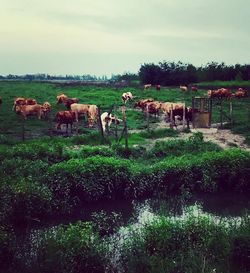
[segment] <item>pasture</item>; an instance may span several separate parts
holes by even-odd
[[[10,141],[20,140],[22,135],[22,120],[20,116],[15,114],[12,110],[14,98],[19,97],[23,97],[34,98],[41,104],[47,101],[51,103],[52,107],[52,112],[47,120],[39,120],[35,117],[29,117],[25,124],[25,135],[26,139],[43,137],[53,135],[55,124],[54,119],[56,111],[65,110],[65,106],[61,104],[56,104],[56,96],[61,93],[64,93],[70,97],[76,97],[80,99],[80,103],[93,104],[100,106],[102,112],[107,111],[113,106],[116,105],[115,113],[118,117],[122,117],[119,107],[123,105],[121,98],[122,93],[130,91],[136,98],[127,104],[127,121],[129,130],[138,130],[145,129],[147,125],[146,120],[142,112],[134,109],[133,106],[136,101],[143,98],[153,98],[158,101],[185,102],[187,106],[191,106],[192,96],[206,96],[207,91],[203,90],[196,92],[182,92],[177,88],[161,88],[160,92],[153,88],[145,90],[138,88],[122,88],[100,87],[75,85],[71,86],[66,86],[62,84],[56,84],[29,82],[0,82],[0,95],[3,99],[3,103],[0,107],[0,135],[7,138]],[[234,123],[232,127],[233,132],[242,134],[246,137],[246,141],[250,142],[250,129],[249,125],[250,113],[249,107],[250,103],[250,98],[244,99],[233,99],[233,115]],[[219,113],[219,107],[214,103],[212,119],[212,123],[220,122]],[[150,120],[152,130],[155,124],[158,120],[152,117]],[[224,102],[224,110],[229,113],[229,102]],[[82,122],[80,125],[80,132],[85,130]]]
[[[250,153],[234,147],[224,150],[216,144],[205,140],[202,133],[189,133],[185,139],[180,137],[181,133],[168,127],[164,122],[159,129],[159,118],[150,117],[150,132],[145,130],[147,123],[143,113],[133,108],[134,102],[138,99],[151,97],[160,101],[184,102],[191,107],[192,92],[183,93],[177,88],[163,88],[159,91],[153,89],[99,87],[87,86],[64,86],[59,84],[16,82],[0,82],[0,95],[3,100],[0,111],[0,272],[56,272],[144,272],[200,272],[245,273],[249,272],[249,227]],[[129,133],[129,148],[125,150],[123,142],[117,144],[113,136],[108,140],[103,140],[97,127],[89,130],[81,120],[79,134],[68,135],[54,130],[54,115],[59,110],[64,110],[65,106],[56,103],[56,96],[60,93],[79,98],[81,103],[97,104],[104,111],[108,111],[112,106],[116,106],[115,114],[121,118],[121,95],[125,92],[131,92],[136,98],[127,104],[127,118]],[[20,116],[12,111],[14,97],[25,97],[37,99],[38,103],[50,102],[53,110],[49,118],[40,120],[30,116],[24,124]],[[231,129],[245,136],[248,143],[250,135],[249,122],[249,110],[250,98],[239,100],[233,99],[233,111],[234,123]],[[195,209],[189,206],[191,197],[202,194],[212,197],[217,196],[217,203],[221,203],[225,196],[229,194],[229,200],[221,205],[226,215],[205,213],[196,205]],[[137,212],[131,209],[136,202],[139,208],[142,204],[148,204],[149,200],[153,202],[164,201],[162,207],[152,214],[152,208]],[[240,211],[227,213],[233,202],[239,202]],[[219,122],[219,108],[215,106],[211,122]],[[201,90],[194,94],[201,97],[206,94],[206,90]],[[21,141],[22,125],[25,129],[25,141]],[[200,205],[206,204],[201,198]],[[227,101],[224,107],[229,109]]]

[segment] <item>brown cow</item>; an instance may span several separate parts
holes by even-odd
[[[66,100],[68,99],[68,95],[67,97],[65,94],[61,94],[57,96],[57,104],[62,103]]]
[[[180,105],[181,104],[177,105],[177,103],[173,108],[168,114],[167,118],[170,118],[171,112],[172,110],[173,126],[175,126],[177,129],[176,119],[178,116],[178,119],[183,120],[184,110],[185,112],[185,119],[187,123],[187,127],[188,129],[190,128],[189,124],[192,120],[192,116],[193,112],[192,108],[184,107],[184,104]],[[194,108],[194,112],[196,112],[199,110],[195,109]]]
[[[37,101],[35,99],[27,98],[19,97],[14,100],[13,110],[16,111],[16,106],[27,105],[33,105],[37,104]]]
[[[195,92],[199,90],[198,89],[196,86],[192,86],[191,89],[191,90]]]
[[[72,132],[72,126],[74,121],[76,121],[75,116],[75,112],[71,111],[60,111],[56,113],[55,121],[57,122],[56,127],[57,131],[59,128],[61,131],[61,126],[62,124],[66,124],[66,132],[68,132],[68,126],[70,123],[71,129],[71,134]]]
[[[157,101],[152,101],[154,102],[147,102],[145,108],[144,108],[146,112],[148,112],[150,114],[159,115],[159,112],[161,108],[161,103]]]
[[[160,90],[161,89],[161,85],[158,84],[155,86],[156,90]]]
[[[221,88],[217,90],[208,90],[208,93],[207,93],[210,98],[216,98],[220,99],[225,98],[231,98],[232,96],[232,95],[231,91],[225,88]]]
[[[79,101],[79,99],[75,98],[69,98],[65,100],[64,103],[64,104],[69,111],[71,105],[74,103],[78,103]]]
[[[41,118],[43,114],[43,106],[38,104],[34,104],[36,105],[17,105],[16,108],[16,113],[20,113],[24,118],[25,119],[27,119],[27,116],[32,115],[37,115],[38,119],[42,119]]]
[[[46,117],[47,117],[50,112],[51,112],[52,108],[50,103],[49,102],[45,102],[42,106],[43,116]]]
[[[238,89],[234,95],[236,98],[243,98],[247,96],[247,91],[241,88],[238,88]]]
[[[58,95],[57,98],[57,104],[61,104],[62,103],[66,106],[69,111],[70,109],[71,104],[76,103],[80,102],[79,101],[79,99],[77,98],[67,98],[69,97],[64,94],[60,94],[62,95]]]
[[[89,108],[87,113],[88,119],[89,128],[90,126],[91,128],[96,120],[97,120],[98,116],[98,109],[96,105],[89,105]]]
[[[76,122],[80,121],[79,120],[79,116],[81,115],[85,115],[85,117],[88,113],[88,112],[90,105],[88,104],[82,104],[74,103],[70,105],[70,110],[75,112],[76,118]]]
[[[155,100],[153,98],[149,98],[147,99],[142,99],[135,103],[134,108],[137,108],[138,107],[142,109],[143,110],[144,110],[148,102],[152,102]]]

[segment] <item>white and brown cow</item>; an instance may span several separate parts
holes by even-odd
[[[122,94],[122,99],[124,103],[128,103],[126,102],[133,99],[133,96],[131,92],[127,92]]]
[[[102,126],[104,133],[107,127],[109,129],[112,123],[117,124],[117,125],[121,123],[122,121],[122,120],[117,118],[116,116],[111,114],[112,113],[104,112],[103,114],[102,112],[101,119]]]

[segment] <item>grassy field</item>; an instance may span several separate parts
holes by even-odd
[[[53,110],[48,120],[39,120],[35,117],[29,117],[25,124],[25,135],[26,139],[50,135],[54,126],[54,116],[57,111],[65,109],[64,105],[56,105],[56,96],[60,93],[64,93],[70,97],[75,97],[79,98],[81,103],[95,104],[101,107],[101,111],[108,111],[114,104],[116,107],[116,114],[121,118],[121,113],[118,107],[122,106],[121,93],[129,91],[137,98],[132,102],[128,103],[127,117],[129,129],[146,129],[146,121],[142,113],[133,109],[134,102],[138,99],[151,97],[160,101],[185,102],[187,106],[191,106],[191,101],[194,94],[190,92],[184,93],[177,89],[162,88],[160,91],[156,91],[154,88],[144,91],[138,88],[119,88],[84,86],[72,86],[72,87],[56,84],[25,82],[0,82],[0,95],[3,99],[3,103],[0,107],[0,134],[2,139],[15,140],[20,140],[22,135],[22,119],[12,111],[13,102],[15,97],[26,97],[35,98],[40,103],[47,101],[51,103]],[[250,143],[250,128],[249,124],[250,116],[250,98],[241,100],[234,100],[233,104],[234,116],[234,125],[232,130],[245,136]],[[219,122],[219,107],[214,104],[212,122]],[[199,96],[206,95],[206,90],[200,90],[194,95]],[[229,112],[229,106],[227,101],[224,106],[225,112]],[[150,123],[152,126],[158,119],[151,118]]]
[[[50,129],[54,127],[53,117],[58,110],[66,108],[62,105],[56,105],[56,96],[62,92],[71,97],[78,97],[81,103],[98,104],[103,111],[109,110],[112,105],[116,105],[116,114],[121,118],[120,106],[122,106],[121,94],[130,90],[137,99],[150,97],[162,101],[183,101],[190,107],[193,93],[181,93],[179,89],[162,88],[159,92],[154,89],[145,91],[138,88],[125,88],[121,89],[79,86],[65,87],[56,84],[12,82],[0,82],[0,95],[3,100],[0,112],[0,272],[94,272],[99,273],[111,268],[110,272],[117,272],[108,258],[110,245],[104,246],[102,229],[97,227],[98,222],[79,222],[72,224],[55,226],[51,229],[44,229],[55,217],[74,219],[74,212],[79,210],[86,202],[90,204],[108,202],[112,200],[120,201],[173,195],[188,196],[194,193],[218,193],[222,195],[226,192],[249,194],[250,172],[250,153],[239,149],[230,149],[224,150],[212,142],[206,142],[200,132],[193,134],[186,140],[180,138],[177,131],[167,128],[145,131],[146,122],[142,112],[133,109],[134,101],[128,104],[127,115],[129,134],[129,150],[114,142],[114,136],[107,140],[103,139],[97,129],[91,130],[81,126],[81,134],[70,137],[57,136]],[[157,218],[146,225],[143,229],[143,233],[132,233],[121,249],[121,258],[118,264],[125,268],[124,272],[192,272],[249,272],[249,217],[241,218],[240,226],[236,225],[229,226],[221,220],[218,224],[208,217],[190,215],[185,221],[179,222],[165,217]],[[12,111],[13,99],[19,96],[35,98],[40,104],[48,100],[54,109],[49,120],[39,120],[35,117],[30,117],[25,123],[26,142],[17,143],[22,134],[22,119]],[[242,100],[234,100],[234,122],[233,130],[250,138],[249,117],[250,98]],[[20,238],[16,235],[25,228],[36,226],[36,235],[26,243],[28,247],[24,248],[26,239]],[[95,215],[108,230],[113,228],[109,222],[105,222],[101,212]],[[219,109],[215,105],[213,118],[213,122],[219,122]],[[153,117],[149,120],[152,130],[157,120]],[[201,90],[195,95],[204,96],[207,91]],[[176,137],[170,140],[160,141],[165,136]],[[158,141],[149,146],[148,139]]]

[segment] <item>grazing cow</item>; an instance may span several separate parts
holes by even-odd
[[[153,102],[155,100],[153,98],[150,98],[146,99],[142,99],[135,103],[134,108],[137,108],[138,107],[142,109],[143,111],[145,108],[147,103],[149,102]]]
[[[88,113],[88,112],[90,105],[88,104],[82,104],[74,103],[70,105],[70,110],[74,112],[75,112],[76,122],[80,121],[79,120],[78,118],[79,116],[80,115],[85,115],[85,117]]]
[[[170,115],[170,111],[172,110],[173,107],[173,109],[178,108],[182,108],[185,106],[183,105],[185,104],[181,103],[165,102],[163,104],[162,102],[160,108],[164,114],[169,115]]]
[[[49,102],[45,102],[42,106],[43,116],[46,117],[47,117],[50,112],[51,112],[52,108],[50,103]]]
[[[123,121],[122,120],[117,118],[117,117],[113,115],[108,113],[109,112],[104,112],[103,114],[102,112],[101,119],[102,126],[104,133],[106,129],[106,125],[108,129],[109,127],[110,129],[111,124],[113,123],[118,125],[119,124]]]
[[[65,94],[61,94],[57,96],[57,104],[63,103],[64,101],[68,99],[68,95],[67,97]]]
[[[247,91],[241,88],[238,88],[238,89],[234,95],[236,98],[243,98],[247,96]]]
[[[188,129],[190,128],[189,124],[192,120],[192,115],[193,111],[192,108],[190,108],[184,107],[184,105],[183,103],[181,108],[180,106],[182,105],[176,105],[174,106],[172,111],[173,123],[175,124],[173,124],[177,129],[176,118],[180,119],[178,120],[183,120],[184,110],[185,112],[185,119],[187,123],[187,127]],[[194,108],[194,112],[196,112],[199,110],[195,109]],[[171,113],[170,111],[169,116],[170,118]]]
[[[61,94],[57,96],[57,104],[59,104],[63,103],[69,111],[70,109],[71,104],[76,103],[80,102],[79,101],[79,99],[77,98],[67,98],[69,97],[64,94]]]
[[[144,90],[148,89],[153,86],[152,85],[152,84],[145,84],[144,86]]]
[[[225,88],[221,88],[217,90],[208,90],[208,92],[207,93],[210,98],[216,98],[220,99],[225,98],[231,98],[232,96],[232,95],[231,91]]]
[[[127,93],[123,93],[122,96],[123,103],[128,103],[126,102],[133,99],[133,96],[131,92],[125,92]]]
[[[68,126],[70,123],[71,129],[71,134],[72,132],[72,126],[74,121],[76,121],[75,116],[75,112],[71,111],[60,111],[56,113],[55,121],[57,122],[56,127],[57,131],[59,128],[61,131],[61,126],[62,124],[66,124],[66,132],[68,132]]]
[[[90,126],[91,128],[94,124],[94,123],[98,118],[98,107],[95,105],[89,105],[89,108],[87,113],[88,119],[89,128]]]
[[[195,92],[199,90],[198,89],[196,86],[192,86],[191,89],[191,90]]]
[[[159,112],[161,108],[161,103],[157,101],[152,101],[154,102],[147,102],[145,108],[144,108],[146,111],[147,112],[150,114],[159,115]]]
[[[37,104],[37,101],[35,99],[27,98],[29,99],[20,97],[18,99],[17,97],[14,101],[13,110],[16,111],[16,106],[27,105],[33,105]]]
[[[188,87],[183,85],[180,85],[180,90],[186,92],[188,91]]]
[[[159,84],[155,86],[156,90],[160,90],[161,88],[161,84],[160,86]]]
[[[80,102],[79,101],[79,99],[75,98],[68,98],[68,99],[64,101],[64,105],[66,106],[69,111],[71,104],[76,103]]]
[[[32,115],[37,115],[38,119],[41,119],[41,117],[43,114],[43,106],[38,104],[34,104],[36,105],[17,105],[16,108],[16,113],[20,113],[24,118],[25,119],[27,119],[27,116]]]

